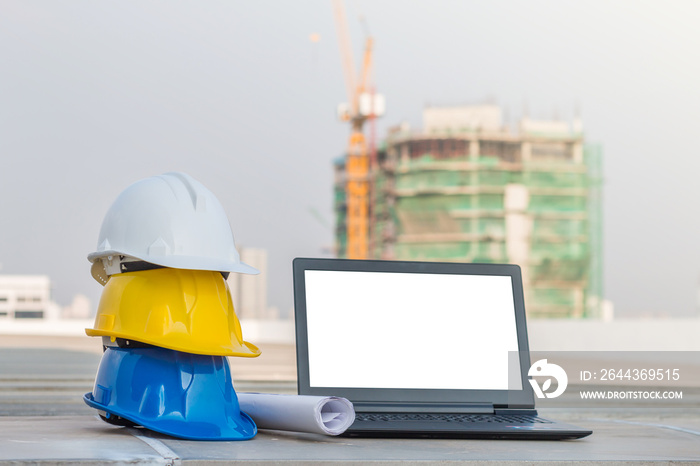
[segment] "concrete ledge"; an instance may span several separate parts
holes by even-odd
[[[700,351],[700,318],[688,318],[686,319],[623,319],[606,322],[598,320],[574,319],[559,319],[547,320],[533,319],[528,321],[528,331],[531,350],[542,351]],[[26,321],[0,321],[0,346],[4,335],[53,336],[85,336],[84,329],[91,326],[95,323],[91,320]],[[243,319],[241,322],[244,338],[254,344],[265,343],[294,345],[295,340],[295,331],[294,322],[290,320],[251,320]]]
[[[623,319],[607,322],[596,320],[575,320],[571,319],[551,320],[529,320],[527,324],[530,345],[530,349],[536,351],[700,351],[700,319],[696,318],[688,319],[655,319],[651,320]]]

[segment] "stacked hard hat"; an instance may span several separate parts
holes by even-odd
[[[217,198],[200,183],[183,173],[168,173],[139,181],[126,188],[118,197],[107,212],[100,231],[97,250],[89,255],[92,276],[104,286],[93,328],[85,329],[88,336],[102,336],[104,350],[92,392],[85,394],[84,401],[97,410],[105,421],[119,425],[136,425],[180,438],[203,440],[244,440],[255,436],[257,429],[251,418],[240,410],[226,356],[255,357],[261,353],[256,346],[243,340],[240,323],[236,316],[226,278],[230,272],[256,274],[256,269],[241,262],[227,217]]]

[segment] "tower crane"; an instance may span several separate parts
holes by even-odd
[[[348,103],[340,104],[338,108],[338,115],[342,122],[350,122],[351,130],[345,164],[346,182],[345,186],[347,213],[346,223],[347,233],[347,259],[366,259],[369,255],[370,184],[369,155],[363,127],[366,121],[383,115],[385,107],[383,96],[368,91],[372,65],[373,38],[368,35],[365,40],[364,53],[359,77],[355,73],[349,34],[342,0],[334,0],[334,11],[348,100]]]

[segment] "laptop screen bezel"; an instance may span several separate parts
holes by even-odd
[[[518,408],[525,409],[534,408],[534,394],[526,376],[530,367],[529,350],[520,266],[508,264],[443,263],[433,262],[331,259],[321,258],[297,258],[293,260],[294,305],[296,334],[297,378],[298,391],[299,395],[340,396],[346,398],[355,403],[407,403],[411,404],[434,403],[464,405],[488,403],[495,407]],[[310,381],[306,304],[306,291],[305,274],[306,270],[407,273],[510,276],[513,289],[515,319],[520,361],[521,390],[398,389],[388,388],[312,387]]]

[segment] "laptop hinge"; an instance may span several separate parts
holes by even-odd
[[[532,415],[536,416],[538,414],[536,409],[516,408],[495,408],[495,414],[523,415]]]
[[[354,407],[356,412],[371,412],[376,413],[380,412],[421,413],[494,413],[494,407],[492,403],[415,403],[389,402],[353,402]]]

